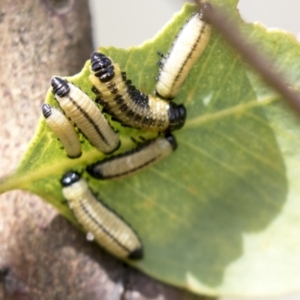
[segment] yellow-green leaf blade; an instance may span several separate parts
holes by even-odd
[[[231,51],[222,38],[214,31],[206,50],[191,72],[175,102],[185,104],[188,114],[187,122],[183,129],[175,133],[179,146],[175,153],[160,163],[131,178],[113,182],[102,182],[89,178],[89,183],[105,202],[133,226],[141,238],[145,249],[145,259],[135,263],[136,267],[158,279],[187,288],[198,293],[218,294],[261,295],[281,293],[296,289],[300,283],[300,278],[296,272],[299,268],[300,246],[297,235],[299,228],[300,213],[298,179],[298,152],[299,122],[270,90],[251,73],[238,54]],[[103,157],[85,141],[83,145],[84,155],[78,160],[69,160],[45,124],[41,122],[38,132],[15,175],[11,180],[19,180],[17,187],[32,191],[41,196],[58,208],[68,219],[75,220],[63,201],[59,179],[65,171],[70,169],[83,170],[87,164]],[[175,33],[194,8],[187,5],[182,12],[173,19],[161,34],[141,47],[125,50],[110,48],[101,50],[120,64],[135,84],[144,92],[153,92],[155,84],[157,51],[166,52]],[[279,43],[286,36],[279,32],[275,38],[260,27],[241,24],[243,30],[271,49],[272,43]],[[283,67],[290,66],[290,61],[297,62],[299,48],[290,38],[284,41],[285,48],[293,51],[286,59],[285,49],[272,53]],[[129,136],[151,138],[153,134],[125,128],[113,123],[120,133],[122,144],[121,152],[134,147]],[[91,96],[87,62],[83,72],[71,79]],[[226,1],[216,0],[213,4],[225,6],[231,13],[232,18],[238,18],[235,0]],[[297,67],[293,74],[296,83],[300,73]],[[49,92],[47,101],[56,104]]]

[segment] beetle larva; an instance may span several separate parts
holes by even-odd
[[[62,112],[48,104],[42,104],[42,112],[46,122],[49,127],[55,134],[61,142],[69,158],[77,158],[81,156],[81,146],[79,138],[73,126]]]
[[[180,30],[166,55],[159,54],[162,58],[159,64],[159,72],[157,77],[156,92],[157,95],[165,99],[173,99],[178,93],[190,70],[205,49],[210,37],[211,27],[205,20],[203,16],[203,11],[205,7],[197,13],[194,13],[186,22]]]
[[[104,248],[116,256],[121,258],[140,259],[143,257],[143,248],[138,236],[137,235],[130,226],[115,213],[102,204],[94,195],[90,189],[85,179],[82,178],[80,174],[71,171],[64,175],[61,180],[63,194],[77,219],[88,233],[92,234],[97,242]]]
[[[119,147],[120,143],[118,136],[111,127],[105,117],[98,108],[96,104],[82,91],[77,87],[63,79],[58,77],[52,77],[51,83],[55,97],[59,104],[66,114],[78,127],[92,144],[95,147],[100,151],[104,153],[110,153],[114,151]]]
[[[163,137],[159,137],[153,140],[148,141],[145,143],[130,151],[106,159],[95,163],[87,167],[87,172],[92,176],[98,179],[106,180],[110,180],[122,178],[129,176],[142,170],[150,166],[171,154],[177,147],[176,139],[172,134],[167,134]]]
[[[91,74],[89,78],[94,86],[94,90],[98,95],[104,110],[110,114],[118,121],[124,125],[139,129],[148,129],[162,132],[167,130],[171,131],[181,128],[184,124],[186,116],[186,111],[184,105],[178,105],[173,102],[168,102],[157,97],[146,95],[137,90],[130,80],[126,80],[126,74],[120,70],[119,65],[115,63],[103,54],[95,51],[91,56]]]

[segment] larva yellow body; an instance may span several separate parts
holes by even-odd
[[[62,112],[48,104],[42,104],[42,111],[45,118],[45,121],[49,127],[55,134],[61,142],[69,158],[77,158],[81,156],[81,146],[79,138],[73,126],[67,118]]]
[[[87,172],[92,176],[98,179],[106,180],[110,180],[123,178],[129,176],[138,172],[152,165],[166,157],[172,153],[176,149],[177,145],[175,138],[173,135],[168,134],[164,137],[159,137],[153,140],[147,142],[132,150],[110,158],[95,163],[87,167]]]
[[[103,106],[103,109],[124,125],[139,129],[147,129],[162,132],[168,130],[172,131],[181,128],[184,124],[186,116],[186,111],[183,105],[178,105],[173,102],[168,102],[157,97],[145,95],[136,89],[132,84],[130,80],[126,80],[126,74],[121,72],[119,65],[112,62],[112,60],[101,53],[96,52],[91,55],[91,71],[90,80],[94,86],[94,91],[98,94],[100,102]]]
[[[122,258],[141,259],[143,255],[143,250],[142,245],[137,235],[129,225],[117,215],[97,200],[88,186],[87,182],[76,172],[67,172],[60,181],[63,187],[62,192],[77,219],[82,225],[87,232],[92,234],[97,242],[104,248],[116,256]]]
[[[166,55],[159,54],[163,57],[159,63],[160,66],[157,78],[156,90],[156,94],[165,99],[173,99],[178,93],[190,70],[205,49],[211,33],[211,27],[204,19],[202,9],[200,12],[192,15],[190,19],[188,19],[179,32]]]
[[[55,98],[68,117],[74,122],[87,138],[93,146],[103,153],[110,153],[116,150],[119,146],[120,142],[118,136],[111,127],[105,117],[98,108],[96,104],[82,91],[74,85],[59,77],[53,77],[51,81]]]

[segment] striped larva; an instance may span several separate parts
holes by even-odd
[[[148,129],[161,132],[168,130],[169,131],[175,130],[181,128],[184,124],[186,116],[186,111],[184,105],[178,105],[173,102],[168,102],[157,97],[146,95],[137,90],[130,80],[126,80],[126,74],[120,70],[119,65],[115,63],[103,54],[95,51],[91,56],[91,74],[89,78],[94,86],[93,91],[97,93],[104,110],[113,116],[114,119],[120,122],[124,125],[139,129]]]
[[[87,138],[93,146],[103,153],[110,153],[116,150],[120,144],[119,137],[111,127],[105,117],[98,108],[96,104],[82,91],[77,87],[63,79],[58,77],[52,77],[51,83],[55,97],[55,98],[68,117],[74,122]]]
[[[153,140],[148,141],[134,149],[116,156],[111,157],[101,161],[95,163],[87,167],[87,172],[92,176],[98,179],[105,180],[110,180],[117,179],[129,176],[142,170],[150,166],[171,154],[177,147],[176,139],[172,134],[167,134],[163,137],[159,137]]]
[[[116,256],[121,258],[140,259],[143,257],[143,248],[138,236],[128,224],[117,215],[100,202],[94,195],[90,189],[85,179],[81,178],[81,175],[75,172],[68,172],[61,178],[62,190],[63,194],[77,219],[88,233],[89,236],[93,236],[96,241],[104,248]]]
[[[204,6],[198,13],[194,13],[185,23],[178,33],[167,54],[165,55],[158,53],[162,58],[159,62],[159,72],[157,77],[156,90],[157,95],[165,99],[173,99],[178,93],[190,70],[205,49],[210,37],[211,27],[205,20],[203,15],[203,11],[205,8],[205,3]]]
[[[42,112],[46,123],[49,127],[55,134],[61,142],[69,158],[77,158],[81,156],[81,146],[79,138],[73,126],[67,118],[62,112],[48,104],[42,104]]]

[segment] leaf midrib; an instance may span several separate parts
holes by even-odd
[[[253,108],[269,105],[270,104],[281,99],[282,98],[278,95],[273,95],[258,101],[256,100],[252,100],[246,103],[243,103],[217,112],[211,113],[207,113],[198,117],[188,120],[187,121],[183,129],[184,130],[195,128],[197,128],[204,125],[204,124],[230,116],[234,116],[240,115]]]

